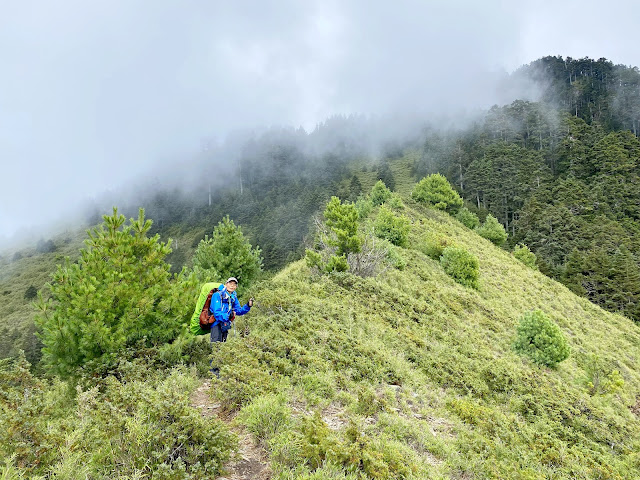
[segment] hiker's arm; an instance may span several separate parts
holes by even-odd
[[[249,312],[251,308],[248,303],[243,306],[240,306],[240,304],[236,297],[235,299],[234,297],[234,310],[237,315],[244,315]]]
[[[222,307],[223,307],[221,296],[219,292],[213,294],[211,301],[210,311],[214,316],[217,322],[223,322],[228,321],[229,312],[224,312]]]

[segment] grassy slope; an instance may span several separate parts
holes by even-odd
[[[87,238],[86,230],[79,228],[74,232],[68,232],[52,239],[57,248],[55,252],[47,253],[38,253],[34,247],[24,247],[18,251],[23,258],[13,261],[13,252],[4,252],[0,264],[0,358],[16,356],[20,350],[24,350],[29,361],[36,364],[39,359],[41,345],[35,336],[34,316],[37,312],[32,299],[25,298],[25,292],[32,285],[39,290],[48,282],[59,264],[63,263],[66,256],[72,261],[77,260],[80,250],[85,247],[82,242]],[[178,255],[183,263],[191,257],[195,249],[196,237],[202,233],[200,228],[182,232],[179,224],[169,229],[169,234],[163,241],[172,238],[173,256]],[[172,255],[167,260],[172,263]]]
[[[317,459],[332,460],[342,466],[335,468],[325,465],[315,478],[345,478],[345,466],[378,478],[413,475],[418,478],[638,478],[639,422],[631,411],[640,392],[639,355],[640,329],[624,317],[610,314],[577,297],[561,285],[528,268],[443,214],[411,205],[405,213],[412,218],[411,249],[395,249],[408,265],[402,270],[390,268],[377,278],[362,279],[350,276],[312,277],[302,261],[288,266],[266,286],[256,288],[257,308],[239,322],[239,331],[248,325],[251,336],[232,336],[219,352],[226,381],[215,388],[231,408],[242,408],[241,420],[257,433],[284,478],[302,476]],[[77,256],[80,236],[49,254],[35,254],[11,264],[4,263],[0,272],[0,294],[4,295],[0,313],[0,325],[30,325],[32,310],[22,296],[29,285],[42,286],[63,255]],[[546,311],[562,328],[571,343],[572,356],[555,370],[540,368],[513,353],[511,346],[518,316],[534,307]],[[429,235],[447,236],[479,257],[482,281],[478,292],[457,285],[443,272],[438,263],[423,255],[418,248]],[[586,385],[589,355],[598,354],[603,361],[605,374],[614,368],[620,370],[626,382],[622,390],[614,394],[589,396]],[[391,164],[398,190],[407,199],[412,183],[407,171],[412,159],[407,156]],[[315,437],[327,437],[324,443],[310,439],[314,430],[306,421],[312,411],[319,411],[330,430]],[[349,450],[350,421],[362,433],[359,453]],[[375,172],[361,170],[358,175],[366,192],[375,182]],[[193,238],[180,237],[181,248],[192,248]],[[352,460],[339,456],[347,450]],[[281,438],[298,439],[287,443]]]
[[[314,277],[302,261],[291,265],[277,275],[268,286],[257,289],[258,309],[239,321],[239,330],[250,326],[251,336],[232,336],[219,354],[224,380],[213,391],[231,407],[241,408],[240,418],[266,446],[282,478],[304,478],[305,464],[329,460],[377,478],[411,476],[418,478],[639,478],[640,423],[631,410],[640,392],[640,328],[626,318],[606,312],[569,292],[565,287],[516,261],[511,255],[473,233],[447,215],[413,206],[405,212],[412,220],[411,246],[419,247],[429,235],[447,236],[476,255],[480,261],[481,281],[478,292],[458,285],[445,274],[438,263],[414,249],[396,249],[408,265],[402,270],[391,268],[377,278],[362,279],[350,275]],[[520,314],[539,307],[560,325],[571,345],[573,355],[554,370],[539,367],[513,353],[511,346]],[[587,364],[592,353],[602,357],[604,375],[617,368],[626,380],[618,393],[590,396],[587,391]],[[340,456],[354,441],[347,441],[349,423],[361,433],[360,451],[348,460]],[[343,478],[343,470],[325,466],[314,478]],[[330,430],[309,426],[312,411],[319,411]],[[298,439],[284,448],[282,438]]]
[[[0,268],[0,358],[7,356],[15,356],[20,349],[25,350],[28,360],[33,361],[38,359],[40,345],[34,335],[35,328],[33,320],[36,311],[32,303],[32,299],[25,298],[25,292],[31,285],[40,290],[56,269],[56,265],[62,263],[66,255],[73,260],[78,257],[84,235],[79,232],[63,234],[53,239],[57,251],[49,253],[38,253],[34,247],[23,248],[19,252],[22,258],[13,261],[13,252],[6,253]]]

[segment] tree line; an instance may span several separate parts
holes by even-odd
[[[464,198],[468,207],[483,219],[490,213],[509,231],[509,248],[523,242],[538,256],[541,271],[602,306],[640,320],[639,247],[637,220],[639,211],[638,120],[640,116],[639,70],[602,60],[544,57],[514,72],[513,81],[527,79],[541,89],[540,101],[517,100],[508,105],[492,107],[482,119],[463,131],[425,130],[421,137],[383,145],[375,161],[362,139],[367,137],[366,121],[361,118],[333,117],[309,134],[297,129],[281,129],[266,132],[243,143],[234,162],[222,163],[212,158],[203,160],[201,180],[188,191],[159,190],[148,196],[143,203],[150,217],[156,220],[152,232],[166,234],[177,226],[183,231],[201,229],[201,239],[209,227],[227,215],[245,227],[248,237],[262,248],[265,268],[276,269],[304,254],[304,240],[309,237],[313,218],[335,193],[343,200],[356,201],[362,190],[362,162],[368,163],[392,191],[396,182],[389,166],[407,151],[418,151],[411,173],[413,182],[433,172],[442,172]],[[188,256],[179,259],[176,251],[170,260],[179,268]],[[212,179],[221,179],[222,188],[209,189]]]

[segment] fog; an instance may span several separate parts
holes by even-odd
[[[101,1],[61,0],[50,2],[10,1],[0,2],[0,140],[0,245],[17,234],[40,231],[42,225],[72,218],[80,206],[124,186],[135,185],[159,171],[181,172],[208,145],[219,145],[232,132],[281,125],[310,130],[330,116],[358,114],[382,117],[463,119],[495,103],[506,103],[517,97],[535,97],[535,90],[504,91],[504,78],[517,67],[545,55],[606,57],[615,63],[640,66],[640,52],[636,48],[634,19],[640,18],[640,4],[615,0],[604,5],[595,1],[535,2],[525,5],[504,1],[397,2],[279,1],[228,2],[205,0]]]

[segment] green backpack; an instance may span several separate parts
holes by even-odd
[[[203,284],[190,322],[190,330],[193,335],[200,335],[209,334],[211,327],[204,329],[200,323],[200,316],[206,306],[208,310],[207,300],[211,301],[210,293],[215,293],[221,283],[213,282]]]

